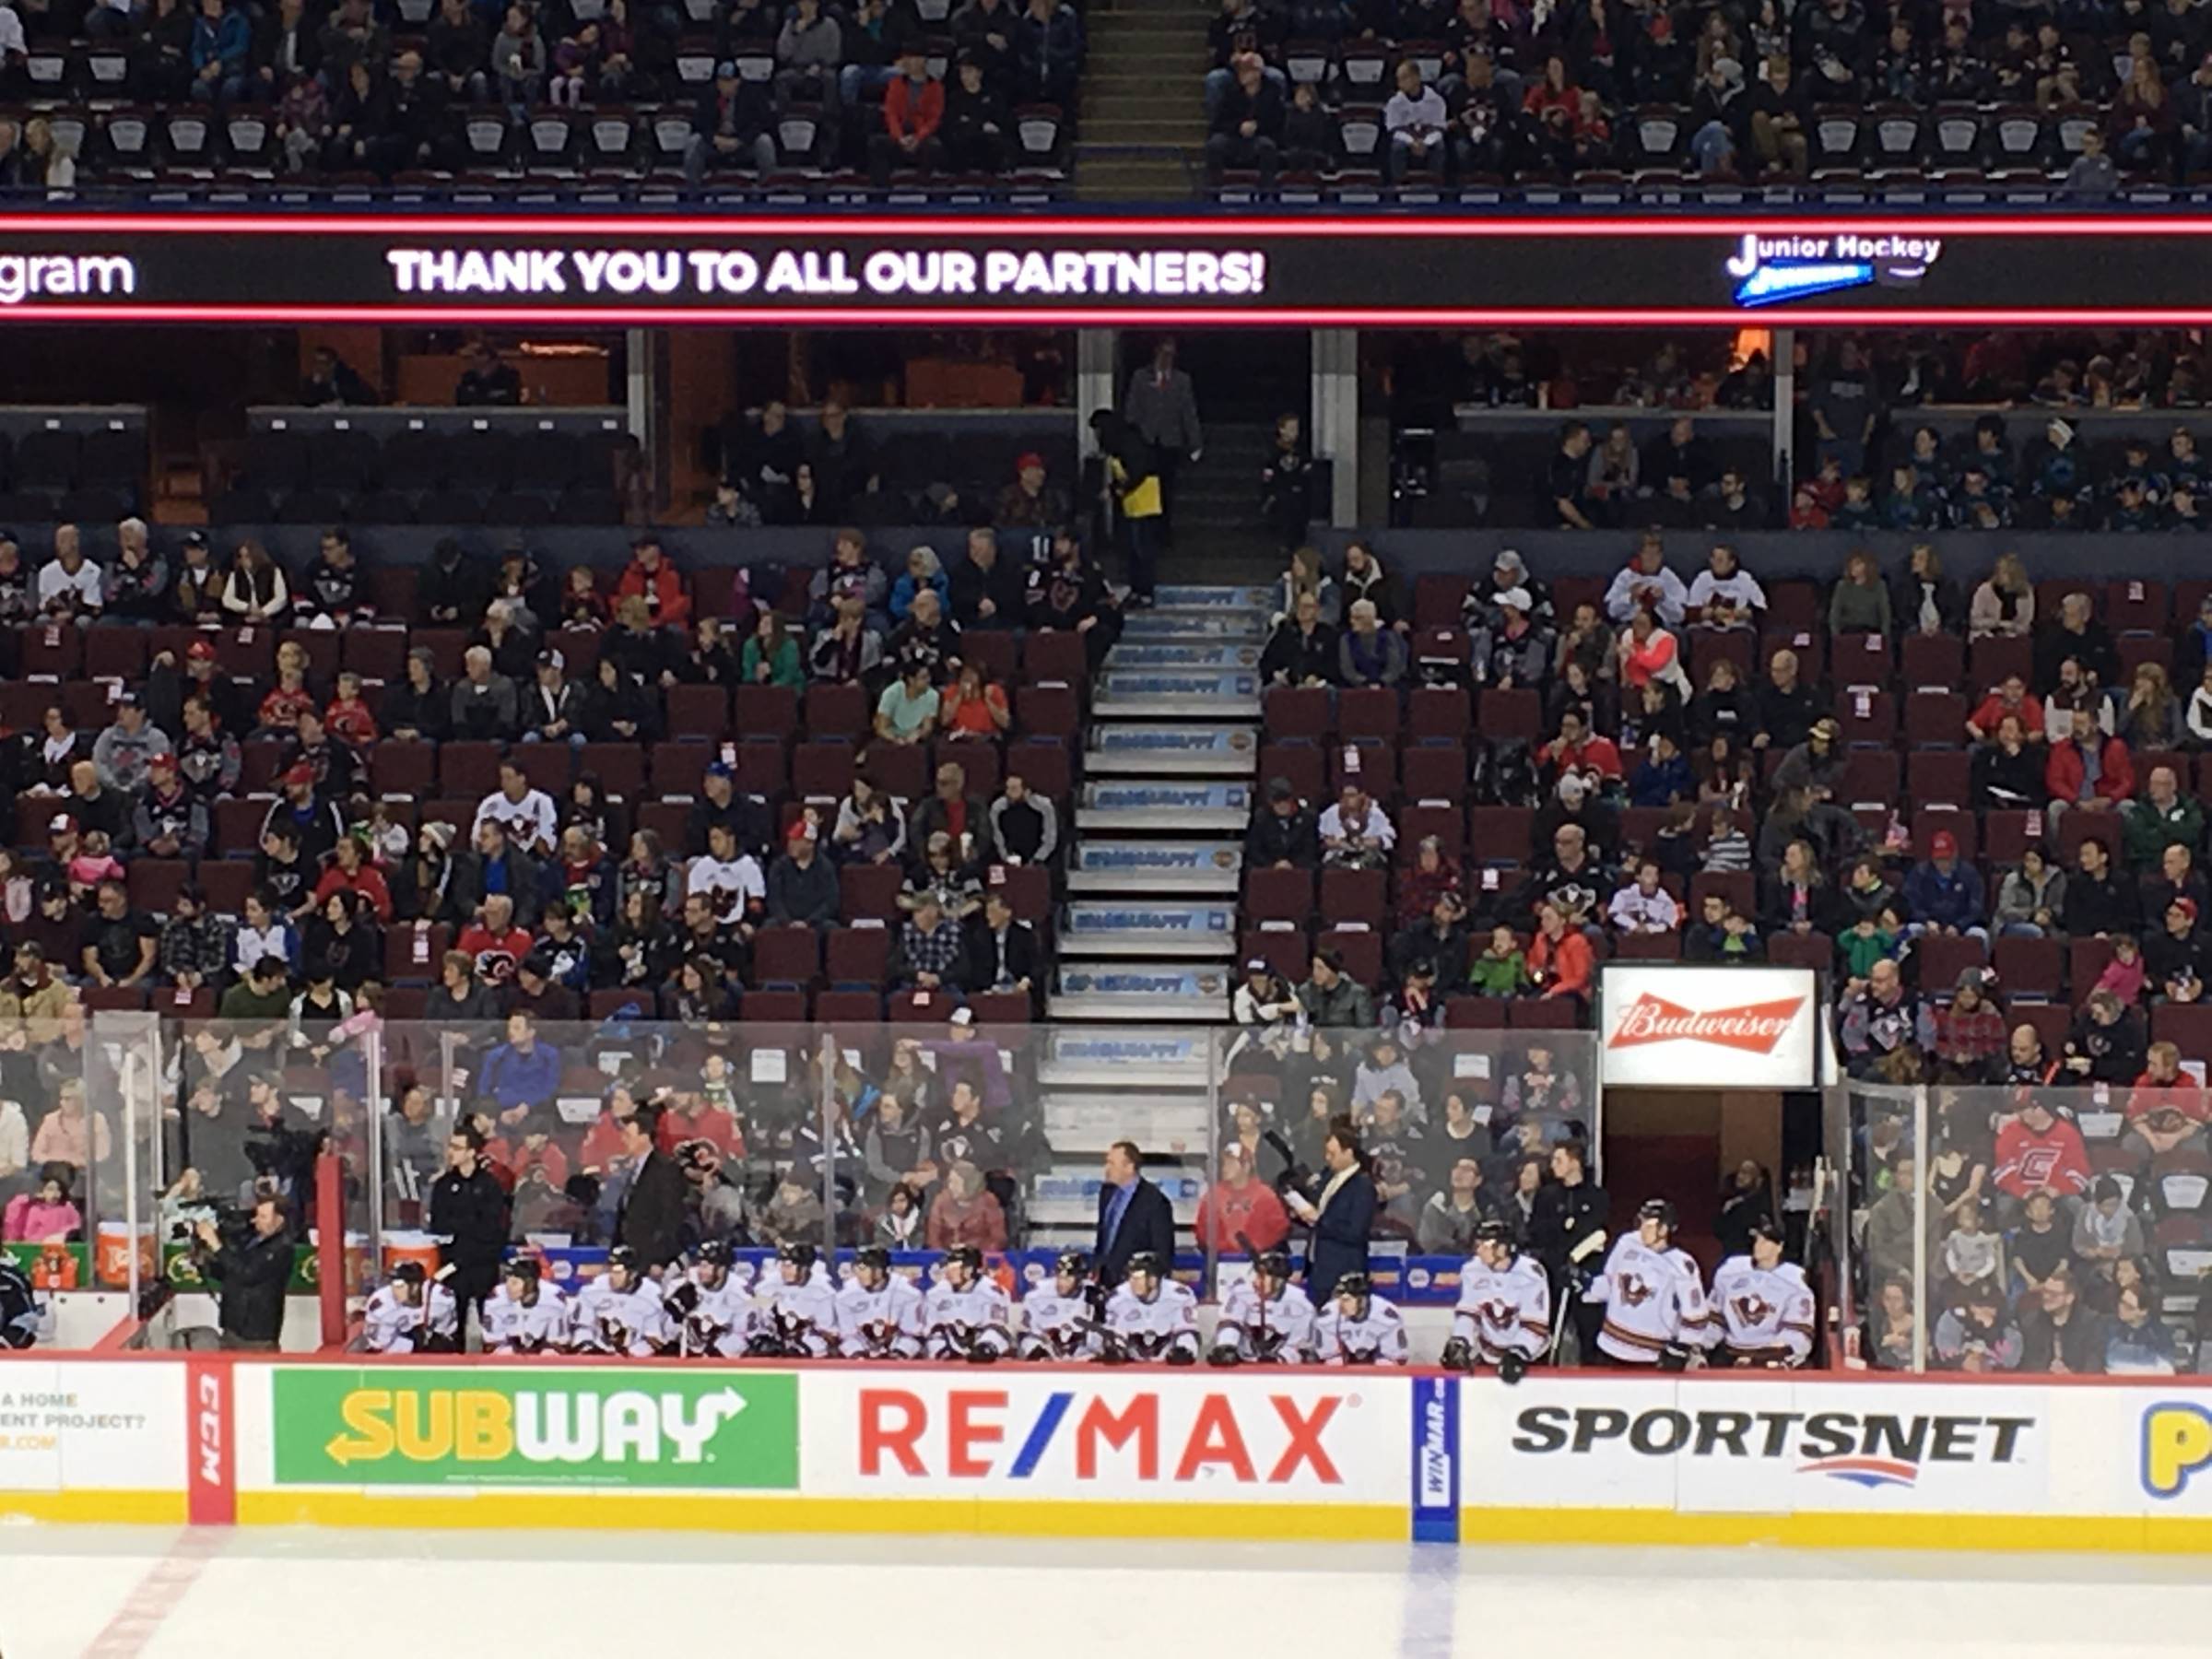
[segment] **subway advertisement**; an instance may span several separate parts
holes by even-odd
[[[2212,1548],[2212,1388],[2144,1378],[1991,1382],[1946,1377],[1535,1374],[1516,1386],[1433,1372],[494,1361],[324,1362],[135,1356],[0,1359],[0,1515],[61,1521],[464,1527],[602,1527],[842,1533],[877,1531],[1123,1536],[1641,1543],[1892,1547],[2182,1551]]]
[[[939,216],[344,213],[53,212],[0,215],[0,322],[324,324],[519,322],[580,325],[995,324],[1449,327],[1728,324],[1769,315],[1778,323],[1925,326],[2192,325],[2212,320],[2212,224],[2201,218],[2003,218],[1446,217],[1035,215],[980,220]]]

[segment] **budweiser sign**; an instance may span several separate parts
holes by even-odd
[[[1617,1049],[1678,1041],[1700,1041],[1753,1054],[1770,1055],[1804,1010],[1808,1000],[1805,995],[1715,1010],[1691,1009],[1645,992],[1624,1010],[1607,1040],[1607,1048]]]

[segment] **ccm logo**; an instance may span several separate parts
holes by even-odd
[[[194,1438],[197,1450],[196,1477],[205,1485],[219,1488],[225,1484],[222,1469],[223,1439],[222,1382],[218,1373],[203,1372],[196,1381],[194,1401]]]

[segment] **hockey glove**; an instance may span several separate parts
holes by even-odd
[[[1501,1382],[1509,1386],[1518,1384],[1526,1373],[1528,1367],[1526,1359],[1518,1353],[1509,1351],[1501,1355],[1497,1367],[1498,1374]]]
[[[979,1345],[969,1349],[966,1355],[967,1361],[972,1365],[986,1365],[994,1363],[999,1358],[997,1351],[990,1347]]]
[[[1657,1367],[1660,1371],[1671,1372],[1683,1372],[1689,1369],[1691,1356],[1690,1351],[1686,1346],[1678,1343],[1669,1343],[1661,1347]]]
[[[1219,1346],[1211,1349],[1206,1357],[1208,1365],[1218,1368],[1232,1368],[1239,1363],[1240,1356],[1236,1348],[1227,1346]]]
[[[1460,1371],[1472,1371],[1474,1363],[1474,1354],[1470,1344],[1465,1337],[1455,1336],[1447,1341],[1441,1357],[1441,1364],[1447,1369]]]
[[[1186,1367],[1195,1365],[1197,1361],[1194,1352],[1178,1347],[1170,1351],[1166,1357],[1166,1361],[1170,1366]]]

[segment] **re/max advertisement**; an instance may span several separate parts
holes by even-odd
[[[0,323],[457,323],[503,321],[580,325],[904,325],[1451,327],[1735,324],[1932,327],[2212,322],[2212,223],[2175,219],[1793,220],[1334,218],[532,218],[375,214],[55,214],[0,216]]]

